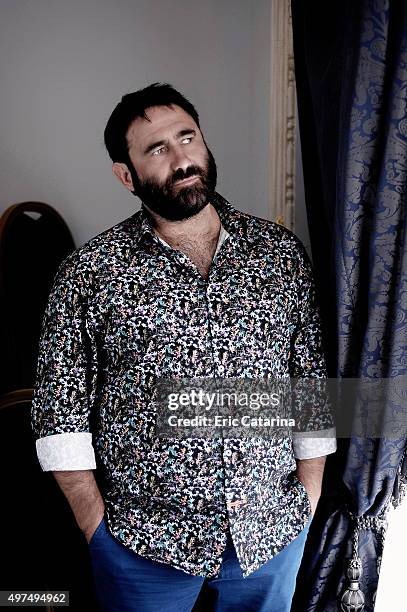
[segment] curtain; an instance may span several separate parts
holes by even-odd
[[[346,0],[323,3],[319,1],[292,0],[295,65],[306,202],[314,267],[319,290],[330,376],[340,379],[377,380],[399,379],[407,375],[407,252],[406,229],[407,151],[407,4],[402,0]],[[374,606],[389,505],[400,503],[406,488],[406,430],[402,426],[397,435],[390,438],[349,436],[338,440],[338,453],[328,457],[321,500],[311,528],[298,579],[293,608],[295,612],[372,611]],[[369,419],[369,405],[361,408],[356,399],[347,408],[353,416],[362,410]],[[390,395],[383,405],[384,418],[391,418],[394,407]],[[407,401],[401,401],[397,409],[407,412]]]

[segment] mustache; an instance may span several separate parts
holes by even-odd
[[[193,176],[198,176],[203,177],[203,172],[201,167],[195,166],[189,166],[185,171],[181,168],[175,171],[169,181],[172,186],[175,182],[189,178]]]

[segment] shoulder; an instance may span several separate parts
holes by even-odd
[[[255,246],[259,253],[274,255],[281,263],[285,263],[294,270],[301,268],[306,268],[310,270],[312,267],[310,257],[301,239],[291,230],[279,223],[242,212],[243,213],[239,213],[244,224],[245,224],[248,238]]]
[[[122,265],[125,260],[129,258],[131,249],[134,244],[134,231],[139,217],[138,212],[96,235],[74,250],[62,260],[56,274],[55,281],[76,283],[84,287],[92,284],[93,279],[105,269],[111,269],[116,265]]]

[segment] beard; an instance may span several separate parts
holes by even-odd
[[[217,167],[211,152],[207,146],[207,156],[205,167],[193,165],[184,170],[180,168],[173,173],[163,184],[151,179],[140,181],[132,164],[130,170],[135,189],[133,193],[138,196],[149,209],[163,218],[172,221],[187,219],[199,213],[210,201],[214,197],[217,179]],[[175,182],[195,175],[201,179],[188,186],[175,186]]]

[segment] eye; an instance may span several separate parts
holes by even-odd
[[[163,146],[158,149],[157,149],[154,151],[152,153],[153,156],[157,156],[161,154],[165,149],[165,146]]]
[[[194,136],[187,136],[185,137],[180,141],[184,144],[188,144],[192,141],[193,137]]]

